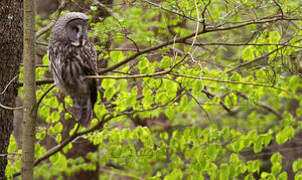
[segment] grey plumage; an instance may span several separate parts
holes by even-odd
[[[66,94],[70,95],[73,100],[76,118],[82,126],[89,126],[91,120],[93,116],[93,108],[97,98],[97,83],[95,79],[85,79],[85,76],[90,75],[97,75],[97,56],[94,48],[87,38],[88,20],[89,18],[85,14],[77,12],[72,12],[64,15],[60,18],[58,20],[52,29],[51,38],[48,48],[48,53],[50,61],[50,66],[56,86]]]

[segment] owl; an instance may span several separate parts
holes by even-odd
[[[90,75],[97,75],[97,57],[96,52],[92,44],[87,40],[87,31],[89,23],[89,19],[87,15],[79,12],[72,12],[66,14],[59,18],[52,29],[50,42],[48,46],[48,54],[50,62],[50,67],[54,80],[55,85],[64,93],[72,98],[74,103],[73,108],[75,117],[79,124],[88,127],[93,116],[93,111],[94,105],[97,99],[97,81],[94,79],[85,79],[85,76]]]

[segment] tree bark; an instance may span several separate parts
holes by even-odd
[[[35,126],[37,110],[36,103],[36,97],[35,92],[36,88],[35,79],[35,0],[24,0],[24,31],[23,33],[24,37],[23,41],[24,45],[23,49],[24,79],[23,77],[24,87],[23,120],[22,146],[21,169],[22,179],[27,180],[33,180],[34,153],[35,133]]]
[[[17,83],[19,71],[20,66],[22,57],[23,33],[22,29],[23,11],[22,0],[1,0],[0,3],[0,69],[0,103],[7,106],[15,106],[15,99],[17,95]],[[7,150],[9,143],[9,139],[13,129],[13,111],[6,109],[0,107],[0,154],[4,154],[4,156],[0,156],[0,179],[5,178],[5,169],[7,165]],[[9,83],[10,85],[6,88]]]

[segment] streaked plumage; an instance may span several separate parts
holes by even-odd
[[[93,45],[87,40],[88,18],[85,14],[76,12],[66,14],[60,18],[52,29],[51,40],[48,47],[48,53],[50,61],[50,66],[56,86],[65,93],[71,96],[73,100],[76,118],[82,126],[89,126],[91,119],[93,116],[93,108],[97,98],[97,83],[95,79],[85,79],[85,76],[90,75],[97,75],[97,56]]]

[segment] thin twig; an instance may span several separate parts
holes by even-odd
[[[236,81],[224,80],[211,78],[205,77],[192,76],[183,74],[181,74],[173,73],[173,72],[169,74],[176,76],[177,77],[181,77],[193,79],[197,79],[201,80],[210,81],[221,83],[236,84],[248,85],[255,86],[266,87],[276,89],[284,92],[290,95],[292,95],[291,93],[284,89],[277,87],[274,86],[269,84],[264,84],[258,83],[246,82]]]
[[[197,22],[202,23],[202,21],[199,21],[199,20],[189,16],[187,16],[183,14],[181,14],[172,10],[168,9],[167,8],[160,5],[152,2],[148,0],[141,0],[151,5],[166,11],[170,13],[175,14],[181,17]]]
[[[284,16],[284,13],[280,4],[275,0],[273,0],[274,2],[278,7],[280,11],[282,16]]]
[[[66,0],[61,0],[61,2],[58,8],[55,13],[55,16],[54,17],[48,25],[42,28],[37,32],[36,33],[36,37],[37,39],[42,35],[52,28],[55,24],[55,23],[58,19],[61,13],[64,9],[67,3],[66,4]]]
[[[211,0],[208,0],[208,2],[209,3],[205,4],[205,6],[201,14],[202,15],[202,19],[203,29],[205,32],[206,28],[206,22],[205,13],[207,9],[211,2]],[[202,2],[204,3],[203,0]]]
[[[276,110],[272,107],[268,106],[268,105],[261,102],[256,102],[255,104],[263,108],[264,109],[265,109],[270,112],[271,112],[277,116],[279,118],[277,119],[282,119],[282,115]],[[246,95],[240,92],[236,92],[237,94],[247,100],[250,98]]]
[[[48,46],[48,43],[44,42],[36,41],[36,43],[37,45]]]
[[[228,71],[225,72],[228,73],[229,73],[238,69],[242,67],[247,66],[262,60],[268,57],[272,54],[280,50],[285,47],[287,46],[282,46],[284,47],[279,47],[268,53],[260,57],[256,58],[252,60],[241,64],[228,70]]]
[[[6,85],[4,89],[0,94],[1,95],[3,95],[6,91],[7,89],[10,85],[18,76],[17,74],[11,81],[10,79],[10,82]]]
[[[47,84],[54,83],[54,80],[52,79],[47,79],[45,80],[40,80],[36,81],[36,85],[43,85]],[[18,88],[19,87],[23,86],[23,82],[19,82],[18,84]]]
[[[112,9],[108,8],[105,4],[101,3],[100,2],[96,0],[92,0],[92,2],[96,4],[102,8],[104,8],[112,17],[114,13]]]
[[[23,109],[23,106],[14,107],[10,107],[2,104],[0,102],[0,108],[6,109],[9,110],[19,110]]]
[[[206,87],[201,91],[211,100],[217,95],[213,94],[206,89]],[[222,100],[219,102],[220,104],[223,108],[224,109],[230,114],[234,112],[224,104],[223,100]]]
[[[40,98],[37,102],[37,106],[38,108],[40,104],[45,96],[57,85],[53,85],[47,89]]]

